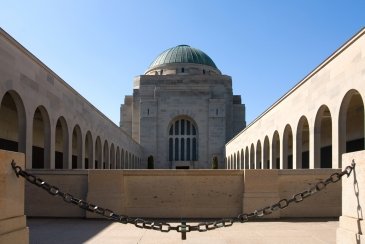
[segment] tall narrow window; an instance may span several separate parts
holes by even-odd
[[[170,125],[169,132],[168,148],[169,152],[168,157],[169,161],[192,161],[190,160],[197,161],[198,159],[198,148],[197,133],[195,123],[188,119],[187,118],[176,120]]]
[[[185,133],[185,129],[184,131],[185,127],[185,120],[182,119],[181,122],[181,126],[180,124],[181,128],[181,135],[184,135]]]
[[[175,138],[175,161],[178,161],[179,159],[179,139],[177,138]]]
[[[184,161],[185,159],[184,155],[185,153],[185,142],[184,138],[181,138],[181,148],[180,157],[181,161]]]
[[[197,159],[197,150],[196,145],[197,147],[196,142],[196,138],[193,138],[193,146],[192,150],[193,148],[193,153],[192,157],[193,161],[196,161]]]
[[[169,131],[169,135],[173,135],[173,126],[171,126]]]
[[[179,121],[176,121],[175,124],[175,135],[178,135],[179,133]]]
[[[191,157],[190,146],[191,148],[190,141],[192,139],[188,138],[187,138],[186,153],[186,157],[187,155],[186,160],[189,161],[191,160]]]
[[[169,161],[173,161],[173,140],[171,137],[169,140]]]

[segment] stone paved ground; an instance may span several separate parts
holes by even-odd
[[[75,243],[103,244],[116,243],[130,244],[139,243],[144,244],[148,243],[167,244],[177,243],[192,244],[194,243],[201,244],[207,243],[212,244],[240,243],[255,244],[316,244],[334,244],[336,240],[336,229],[338,226],[338,219],[282,219],[274,221],[266,221],[250,222],[242,224],[235,224],[231,227],[200,233],[199,232],[187,233],[187,240],[181,241],[181,234],[176,232],[162,233],[156,231],[139,229],[131,225],[125,225],[117,223],[113,223],[107,220],[87,219],[66,219],[44,218],[28,218],[27,223],[30,229],[30,244]]]

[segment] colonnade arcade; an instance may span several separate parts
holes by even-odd
[[[15,90],[8,90],[0,99],[1,103],[0,112],[0,149],[27,153],[31,153],[31,162],[27,162],[27,168],[54,169],[124,169],[141,168],[142,164],[141,159],[125,149],[122,145],[118,145],[114,142],[108,140],[99,135],[80,127],[78,124],[72,125],[61,115],[55,118],[50,118],[49,113],[45,107],[41,105],[36,108],[35,111],[26,111],[23,100]],[[27,137],[31,138],[32,144],[31,150],[27,150],[26,142]],[[32,126],[27,126],[30,122]]]
[[[340,107],[331,111],[330,107],[325,104],[319,106],[316,112],[314,121],[311,124],[307,118],[313,115],[303,115],[298,119],[297,124],[284,124],[281,133],[276,129],[272,134],[265,135],[255,141],[248,142],[233,154],[227,155],[225,160],[227,169],[295,169],[318,168],[334,168],[341,167],[341,156],[343,153],[364,150],[364,100],[360,93],[354,89],[350,89],[342,99]],[[333,155],[338,154],[338,165],[333,165]]]

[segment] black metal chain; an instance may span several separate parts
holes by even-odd
[[[184,223],[176,226],[173,226],[166,222],[145,220],[141,218],[134,218],[124,215],[117,214],[109,209],[103,208],[80,199],[76,198],[71,194],[62,192],[58,187],[48,184],[40,178],[23,170],[20,166],[17,166],[13,159],[11,165],[17,177],[22,176],[29,182],[43,189],[53,196],[61,196],[65,202],[75,205],[84,210],[98,214],[108,219],[125,224],[134,224],[137,228],[148,229],[164,232],[175,231],[182,233],[190,232],[194,231],[203,232],[223,227],[228,227],[238,222],[242,223],[246,222],[250,219],[261,217],[271,214],[276,211],[287,207],[292,203],[298,203],[318,192],[322,191],[329,184],[338,182],[346,174],[348,178],[355,166],[355,162],[353,160],[351,166],[347,166],[344,171],[330,175],[330,177],[325,180],[321,180],[314,186],[302,192],[297,193],[288,199],[284,198],[276,203],[254,211],[250,213],[243,213],[233,218],[226,218],[209,222],[202,222],[198,224],[192,225]]]

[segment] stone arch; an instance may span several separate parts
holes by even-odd
[[[116,168],[115,157],[115,150],[113,142],[110,147],[110,169],[114,169]]]
[[[75,125],[72,135],[72,168],[75,169],[82,169],[82,145],[83,145],[82,141],[82,137],[81,130],[79,125]]]
[[[87,131],[85,139],[85,157],[84,161],[85,169],[93,169],[95,168],[94,164],[93,153],[93,143],[92,136],[90,131]]]
[[[120,169],[121,167],[121,161],[120,154],[120,150],[119,146],[117,146],[116,153],[116,169]]]
[[[6,92],[2,98],[0,108],[0,149],[25,153],[26,149],[26,117],[25,108],[22,100],[18,93],[12,90],[7,92]]]
[[[245,169],[249,169],[250,168],[249,165],[249,151],[248,146],[246,146],[245,153]]]
[[[345,153],[357,151],[365,149],[364,144],[364,107],[364,103],[362,98],[360,94],[357,90],[352,89],[346,93],[342,101],[340,109],[339,118],[339,167],[342,168],[342,154]]]
[[[69,141],[68,126],[66,121],[64,117],[62,116],[60,117],[59,117],[56,123],[55,134],[55,168],[58,169],[68,169],[69,167],[68,163],[69,147]]]
[[[50,161],[51,155],[50,148],[51,140],[50,121],[49,116],[47,110],[42,106],[36,107],[33,117],[33,131],[32,135],[33,139],[32,146],[32,168],[42,169],[43,168],[50,169],[51,167]]]
[[[234,168],[233,167],[233,155],[232,154],[228,157],[230,157],[229,163],[230,161],[229,168],[230,169]]]
[[[235,152],[234,154],[233,158],[234,156],[233,163],[233,169],[237,169],[237,157]]]
[[[129,157],[128,159],[129,155],[129,154],[127,150],[125,150],[125,161],[124,159],[125,163],[124,167],[125,166],[124,168],[126,169],[129,169],[129,159],[128,161]]]
[[[121,169],[125,169],[125,159],[124,154],[124,150],[122,147],[121,154]]]
[[[272,144],[272,157],[271,161],[272,165],[272,169],[280,169],[280,137],[278,131],[275,131],[273,135]]]
[[[251,145],[250,152],[250,169],[255,169],[255,150],[253,142]]]
[[[105,169],[110,169],[109,152],[109,145],[107,140],[104,141],[103,152],[103,163],[102,168]]]
[[[102,166],[102,147],[101,140],[99,136],[97,136],[95,144],[95,169],[100,169],[104,168]]]
[[[263,168],[266,169],[270,169],[270,144],[268,136],[265,136],[263,148]]]
[[[235,169],[240,169],[241,167],[240,163],[241,159],[239,158],[241,158],[239,149],[237,152],[237,168]]]
[[[132,155],[129,151],[128,156],[128,169],[132,169]]]
[[[256,169],[262,169],[262,164],[261,159],[262,161],[262,155],[261,142],[262,141],[258,140],[256,146]]]
[[[288,123],[285,127],[283,137],[283,154],[282,161],[283,163],[282,168],[285,169],[293,169],[293,135],[291,127]]]
[[[309,141],[309,137],[310,133],[309,128],[309,124],[307,118],[303,115],[298,122],[296,140],[296,148],[297,146],[296,153],[296,164],[297,162],[296,168],[299,169],[309,169],[309,152],[310,148]]]
[[[243,169],[244,167],[244,151],[242,147],[241,152],[241,156],[240,160],[241,158],[240,165],[240,169]]]
[[[318,110],[315,121],[314,130],[314,168],[332,168],[332,118],[331,113],[329,109],[326,105],[322,105]]]
[[[131,169],[134,169],[135,165],[134,158],[135,157],[133,153],[131,153]]]

